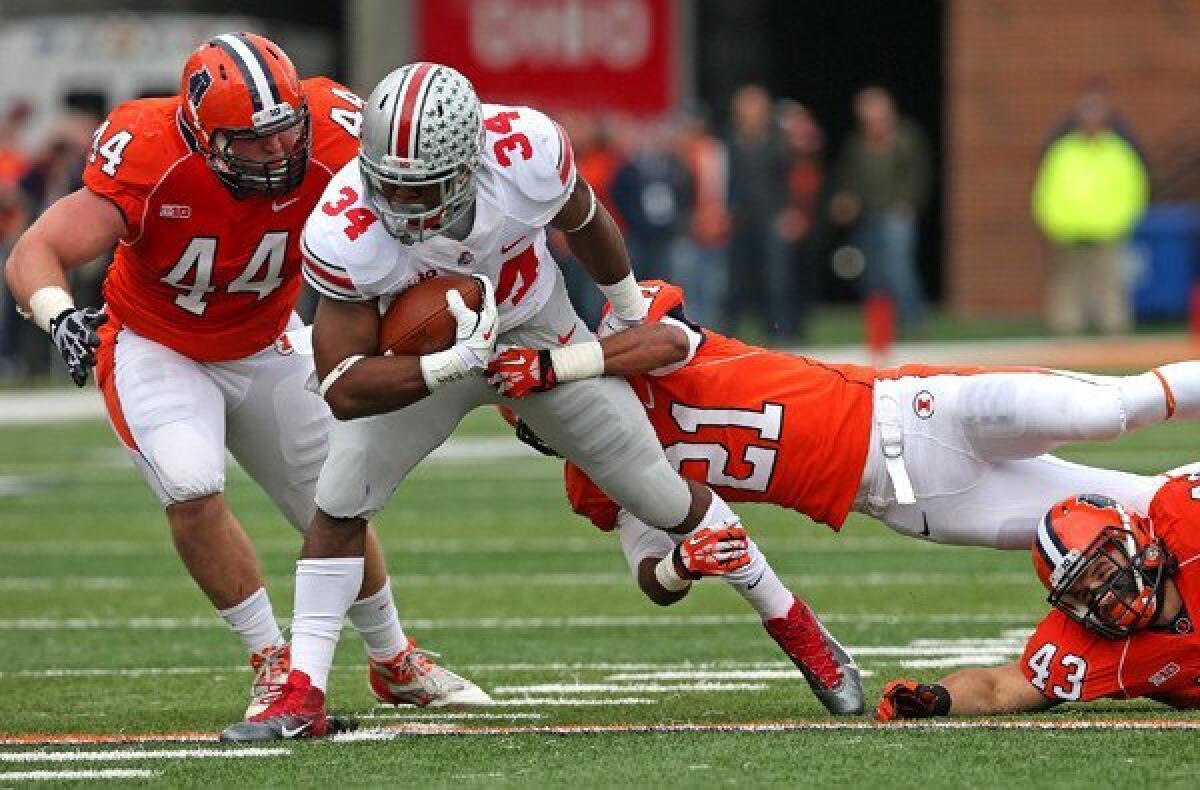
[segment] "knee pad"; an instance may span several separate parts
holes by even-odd
[[[164,505],[179,503],[222,492],[224,487],[224,447],[214,447],[207,437],[184,423],[176,423],[152,431],[139,439],[140,459],[138,464],[147,480]]]

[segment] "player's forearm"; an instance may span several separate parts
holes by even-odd
[[[601,285],[609,285],[619,282],[631,273],[631,265],[623,237],[615,222],[603,205],[597,204],[595,217],[583,228],[573,233],[566,233],[566,239],[572,253],[595,282]]]
[[[604,374],[615,376],[626,376],[642,374],[677,363],[686,358],[690,350],[686,334],[677,327],[661,323],[643,324],[608,336],[599,341],[604,355]]]
[[[8,283],[8,290],[23,309],[29,309],[29,298],[40,289],[55,286],[67,291],[67,280],[62,261],[53,248],[42,235],[31,230],[18,240],[4,267],[4,275]]]
[[[429,394],[417,356],[402,356],[396,357],[368,356],[358,361],[329,387],[324,396],[334,416],[340,420],[348,420],[390,412],[412,404]]]
[[[1041,710],[1049,704],[1024,678],[1019,671],[1011,671],[1012,664],[999,667],[979,668],[967,668],[948,675],[938,683],[949,691],[951,701],[950,716],[970,716],[993,715]]]

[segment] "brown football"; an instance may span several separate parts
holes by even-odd
[[[448,274],[422,281],[400,293],[392,302],[381,321],[379,333],[379,347],[381,352],[388,351],[396,355],[421,355],[445,350],[454,344],[457,324],[447,305],[446,292],[452,289],[458,290],[468,308],[478,311],[482,305],[482,288],[476,279],[468,275]]]

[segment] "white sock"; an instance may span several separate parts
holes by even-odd
[[[314,686],[324,691],[345,616],[361,588],[365,565],[363,557],[304,559],[297,561],[294,615],[292,625],[292,668],[307,673]]]
[[[284,641],[273,612],[273,608],[266,590],[261,587],[244,600],[230,608],[217,611],[220,616],[241,640],[246,650],[251,654],[258,653],[268,648],[277,646]]]
[[[742,568],[722,576],[735,590],[753,606],[763,620],[786,616],[794,601],[794,595],[783,584],[770,566],[761,550],[751,540],[749,550],[752,559],[750,563]]]
[[[739,518],[725,501],[714,491],[709,507],[695,529],[738,522]]]
[[[368,597],[357,601],[349,608],[348,616],[354,628],[359,632],[367,646],[368,655],[375,660],[385,660],[393,658],[407,646],[408,640],[398,619],[398,614],[394,601],[389,578],[378,592]]]

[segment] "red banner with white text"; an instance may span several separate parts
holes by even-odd
[[[466,74],[484,102],[525,103],[552,111],[566,108],[615,111],[644,116],[669,112],[677,100],[677,65],[678,51],[674,0],[418,0],[416,50],[419,59],[449,64]]]

